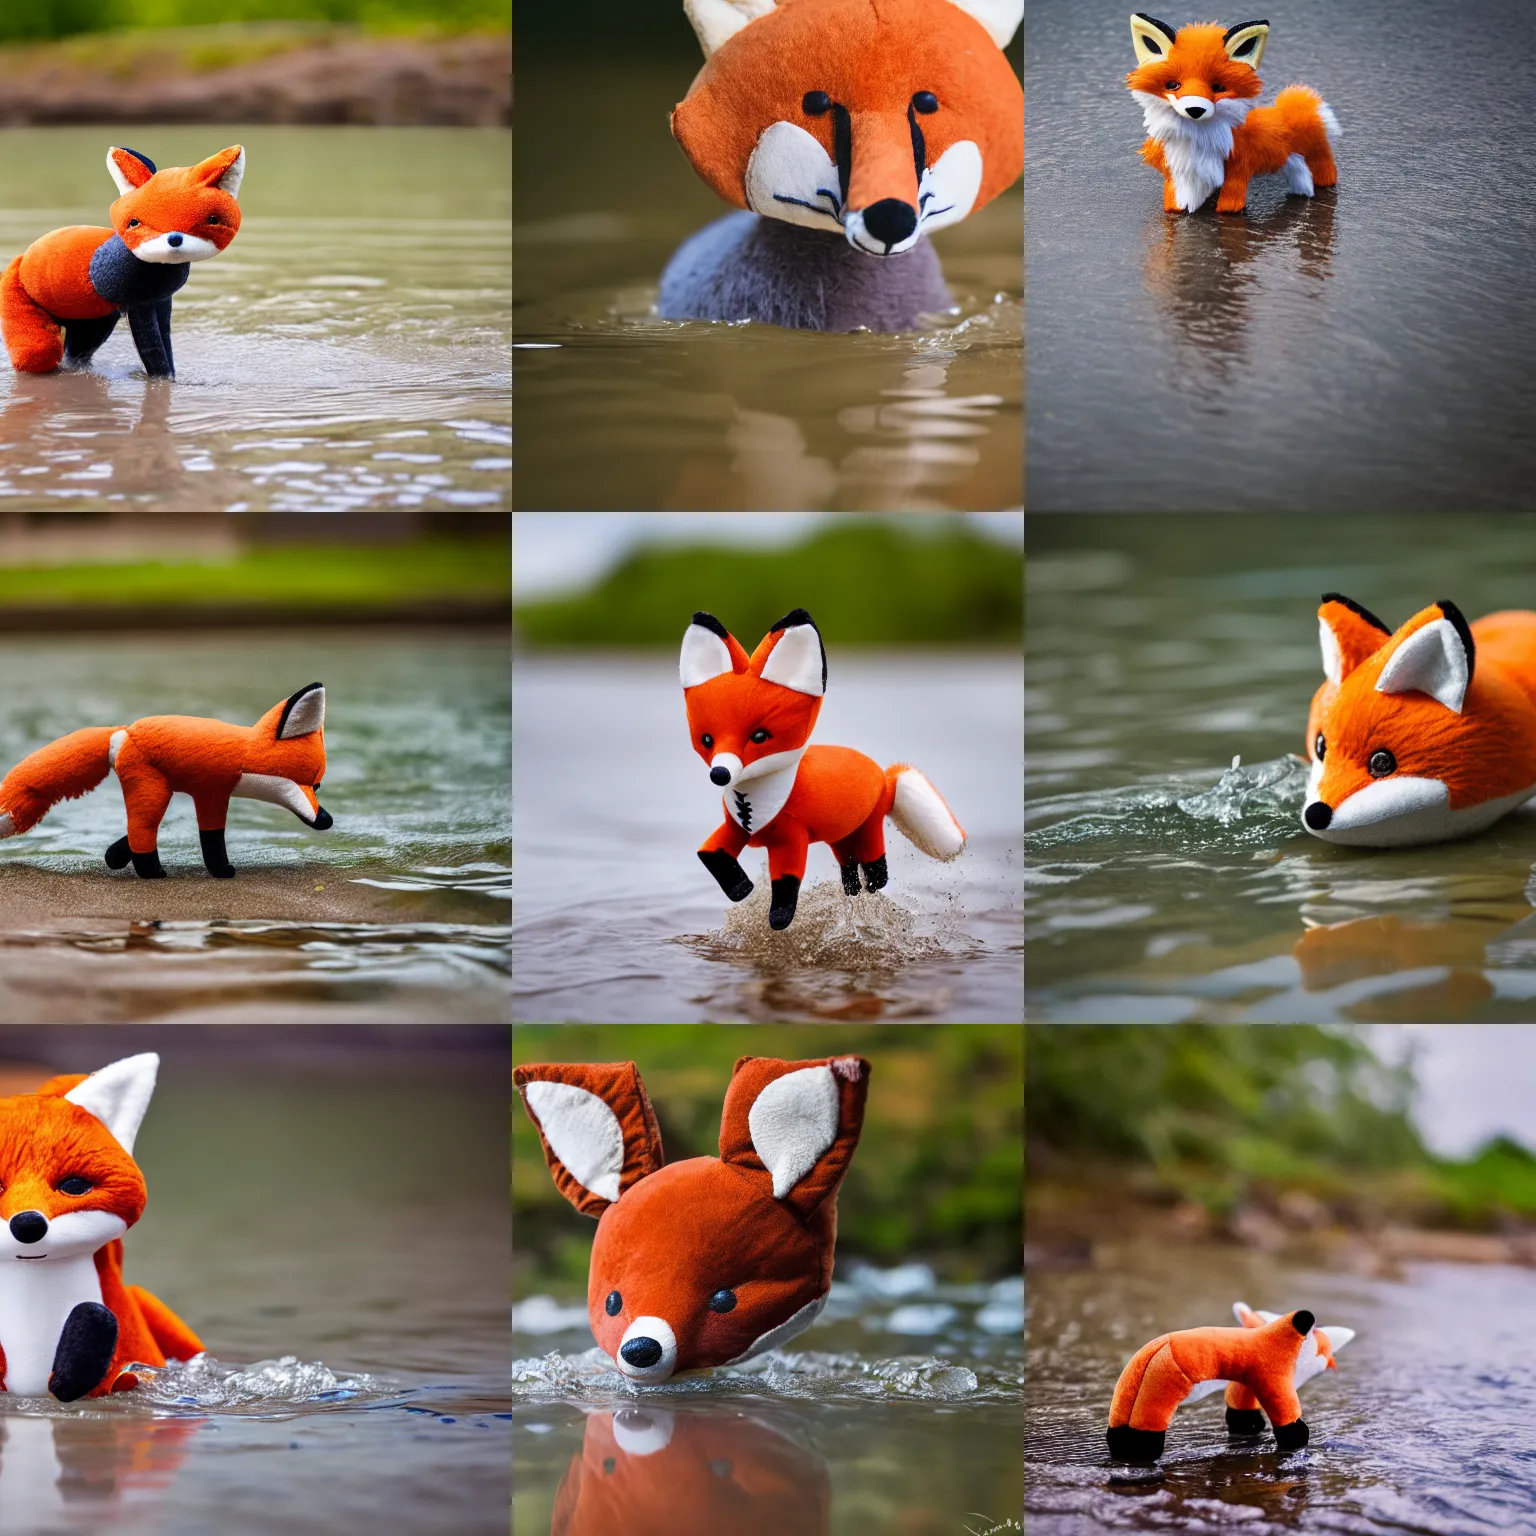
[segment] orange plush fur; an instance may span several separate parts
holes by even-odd
[[[1536,786],[1536,612],[1495,612],[1468,626],[1452,602],[1436,603],[1416,614],[1394,634],[1372,614],[1337,594],[1328,594],[1318,611],[1326,674],[1312,701],[1307,728],[1307,757],[1313,768],[1302,823],[1317,836],[1370,846],[1434,841],[1478,831]],[[1360,795],[1383,801],[1396,785],[1398,797],[1418,793],[1431,810],[1435,784],[1442,787],[1445,814],[1433,820],[1413,819],[1417,806],[1355,825],[1367,804]],[[1436,671],[1404,675],[1411,644]],[[1439,686],[1443,698],[1424,690]]]
[[[1252,101],[1264,86],[1253,65],[1229,53],[1229,47],[1242,45],[1261,58],[1267,23],[1225,30],[1220,24],[1192,24],[1179,29],[1172,41],[1157,31],[1165,26],[1139,14],[1131,19],[1140,54],[1161,46],[1164,56],[1147,58],[1126,76],[1126,84],[1146,109],[1154,102],[1168,103],[1170,111],[1162,120],[1168,128],[1188,135],[1214,128],[1221,117],[1231,116],[1231,144],[1216,204],[1219,213],[1243,213],[1250,184],[1253,176],[1281,172],[1293,155],[1302,157],[1314,187],[1333,187],[1339,178],[1330,140],[1337,127],[1320,95],[1309,86],[1291,85],[1280,92],[1271,106],[1253,106],[1239,122],[1231,104]],[[1164,177],[1164,207],[1169,211],[1194,211],[1204,199],[1192,206],[1177,184],[1169,141],[1155,132],[1142,145],[1141,157]],[[1214,116],[1181,128],[1174,101],[1208,102]],[[1256,45],[1245,35],[1251,28],[1263,28]]]
[[[869,1062],[855,1056],[794,1062],[746,1057],[737,1061],[721,1114],[720,1154],[666,1165],[655,1118],[635,1063],[532,1065],[515,1068],[514,1081],[539,1134],[556,1185],[580,1212],[599,1219],[589,1267],[589,1319],[598,1343],[634,1381],[656,1383],[682,1371],[733,1363],[781,1343],[815,1321],[830,1289],[836,1228],[836,1195],[860,1136],[869,1075]]]
[[[1257,1395],[1252,1388],[1239,1381],[1232,1381],[1225,1390],[1225,1404],[1232,1414],[1251,1414],[1260,1411],[1261,1406]],[[1315,1329],[1317,1349],[1322,1361],[1322,1369],[1337,1370],[1334,1348],[1327,1330],[1320,1327]],[[1239,1302],[1233,1307],[1242,1328],[1258,1330],[1266,1326],[1265,1320],[1254,1310]]]

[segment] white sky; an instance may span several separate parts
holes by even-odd
[[[1428,1146],[1439,1155],[1464,1158],[1492,1137],[1502,1133],[1536,1150],[1536,1026],[1513,1025],[1416,1025],[1374,1026],[1369,1031],[1373,1046],[1387,1059],[1397,1061],[1411,1042],[1418,1052],[1417,1079],[1421,1089],[1414,1118]]]
[[[586,586],[599,578],[639,541],[732,543],[768,547],[795,543],[812,534],[815,525],[839,514],[812,512],[629,512],[531,512],[513,514],[513,580],[515,597],[530,597]],[[978,531],[1022,548],[1024,515],[1019,512],[900,514],[901,519],[963,517]]]

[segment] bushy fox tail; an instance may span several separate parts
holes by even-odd
[[[1342,130],[1334,112],[1317,91],[1306,85],[1292,85],[1280,90],[1272,107],[1294,134],[1307,128],[1320,118],[1327,141],[1337,141],[1342,135]]]
[[[919,770],[904,764],[895,764],[886,769],[887,788],[892,797],[889,815],[903,835],[923,852],[934,858],[947,861],[956,857],[965,847],[966,834],[938,792]]]
[[[0,839],[26,831],[39,822],[51,807],[61,800],[82,796],[104,781],[110,767],[109,750],[114,727],[84,729],[70,733],[28,755],[0,781]]]

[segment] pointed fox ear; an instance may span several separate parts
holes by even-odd
[[[1383,622],[1363,606],[1336,592],[1323,595],[1318,615],[1324,674],[1331,683],[1338,684],[1366,659],[1380,649],[1392,634]]]
[[[836,1192],[859,1140],[870,1073],[869,1063],[859,1056],[797,1062],[747,1057],[738,1061],[725,1099],[720,1139],[721,1160],[752,1176],[763,1192],[793,1207],[803,1219]]]
[[[1130,23],[1137,64],[1145,64],[1165,60],[1176,39],[1175,30],[1167,24],[1143,13],[1132,13]]]
[[[275,734],[277,740],[288,740],[323,730],[325,711],[325,692],[323,684],[315,682],[299,690],[286,701],[279,718]]]
[[[1349,1328],[1333,1325],[1319,1327],[1318,1331],[1327,1337],[1330,1347],[1335,1355],[1355,1337],[1356,1331]]]
[[[774,624],[751,659],[761,679],[816,697],[824,696],[827,677],[825,648],[811,615],[802,609],[795,609]]]
[[[1265,49],[1270,28],[1266,20],[1238,24],[1228,28],[1224,34],[1223,43],[1229,58],[1257,69],[1261,62]]]
[[[745,673],[750,660],[744,649],[713,614],[697,610],[684,636],[680,659],[680,681],[685,690],[727,673]]]
[[[1376,690],[1388,694],[1416,692],[1429,696],[1459,715],[1475,668],[1475,644],[1464,616],[1454,604],[1443,600],[1408,622],[1421,625],[1400,642],[1387,660],[1376,683]]]
[[[1000,48],[1005,48],[1024,19],[1024,0],[950,0],[980,23]]]
[[[236,145],[225,149],[203,161],[191,169],[191,176],[194,182],[209,186],[216,186],[238,200],[238,193],[246,169],[246,158],[243,146]]]
[[[157,170],[153,162],[138,152],[124,147],[110,147],[105,164],[121,196],[148,182]]]
[[[707,59],[727,40],[750,23],[776,9],[776,0],[684,0],[684,10],[695,31],[704,54]]]
[[[581,1213],[597,1218],[631,1186],[663,1166],[664,1154],[654,1112],[634,1062],[615,1064],[532,1065],[515,1068],[513,1076],[531,1120],[538,1129],[554,1182],[562,1195]]]
[[[139,1130],[153,1094],[159,1063],[158,1054],[144,1053],[117,1061],[86,1077],[62,1096],[97,1118],[130,1156]]]

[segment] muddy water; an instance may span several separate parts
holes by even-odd
[[[174,307],[175,383],[147,382],[123,320],[88,372],[20,377],[0,368],[0,503],[12,510],[118,503],[162,510],[344,510],[373,507],[496,508],[509,505],[510,136],[502,130],[258,127],[135,128],[119,136],[104,128],[5,129],[0,135],[0,255],[7,261],[52,228],[77,223],[104,225],[115,192],[104,168],[106,147],[125,138],[161,166],[191,164],[231,142],[247,146],[241,230],[226,253],[195,266]]]
[[[218,1530],[301,1536],[380,1528],[381,1490],[388,1490],[384,1528],[410,1536],[449,1531],[481,1536],[505,1533],[509,1495],[505,1050],[489,1038],[473,1050],[398,1053],[376,1038],[370,1050],[297,1057],[270,1034],[250,1059],[199,1060],[164,1037],[120,1036],[114,1043],[93,1032],[99,1052],[160,1049],[160,1081],[135,1151],[150,1190],[150,1209],[125,1240],[127,1278],[165,1299],[201,1336],[218,1363],[164,1373],[133,1392],[83,1406],[0,1396],[0,1531],[9,1536],[90,1536],[105,1530],[186,1536]],[[99,1060],[52,1058],[76,1070]],[[324,1218],[294,1221],[300,1207]]]
[[[1507,299],[1522,283],[1536,222],[1527,149],[1536,88],[1530,77],[1507,78],[1500,39],[1525,13],[1516,0],[1469,0],[1453,7],[1403,6],[1387,0],[1294,0],[1270,18],[1264,100],[1297,79],[1318,87],[1340,118],[1339,187],[1312,200],[1285,197],[1280,177],[1256,180],[1246,217],[1164,214],[1159,179],[1137,156],[1143,120],[1123,81],[1134,61],[1126,7],[1069,0],[1031,0],[1027,42],[1030,509],[1243,508],[1498,507],[1525,504],[1536,447],[1531,408],[1536,396],[1536,313]],[[1452,126],[1443,108],[1447,80],[1477,80],[1474,131]],[[1240,22],[1254,7],[1152,6],[1171,25],[1213,17]]]
[[[821,509],[1017,507],[1022,499],[1022,196],[1017,188],[935,240],[956,306],[926,331],[898,336],[828,336],[763,327],[660,321],[652,313],[661,270],[683,238],[729,210],[696,176],[668,131],[667,114],[686,92],[694,69],[646,62],[571,70],[542,59],[520,73],[517,221],[516,401],[520,426],[516,505],[529,508]]]
[[[1106,1245],[1095,1251],[1095,1266],[1066,1273],[1030,1273],[1027,1337],[1026,1525],[1037,1536],[1099,1536],[1099,1532],[1161,1530],[1209,1533],[1240,1530],[1255,1536],[1316,1532],[1455,1536],[1536,1530],[1536,1382],[1525,1343],[1533,1325],[1530,1271],[1501,1266],[1409,1265],[1385,1278],[1350,1276],[1215,1247]],[[1228,1441],[1219,1394],[1177,1411],[1159,1473],[1133,1482],[1113,1483],[1103,1433],[1114,1384],[1125,1361],[1146,1340],[1171,1329],[1232,1322],[1231,1305],[1237,1298],[1270,1311],[1311,1308],[1322,1325],[1338,1324],[1358,1331],[1331,1371],[1302,1387],[1302,1405],[1312,1436],[1307,1450],[1281,1457],[1268,1434],[1261,1441]]]
[[[101,854],[124,830],[123,797],[114,777],[80,800],[63,803],[35,828],[0,845],[0,1020],[75,1022],[164,1019],[267,1023],[280,1019],[500,1021],[507,1017],[508,813],[508,646],[497,633],[397,630],[314,633],[0,639],[0,677],[27,677],[26,690],[0,690],[0,756],[6,770],[28,751],[85,724],[124,724],[145,715],[181,711],[250,724],[287,693],[319,677],[327,686],[327,769],[321,801],[336,819],[330,832],[315,834],[282,808],[238,799],[231,807],[228,843],[237,878],[215,882],[204,874],[190,800],[177,796],[160,830],[162,860],[171,878],[149,883],[105,868]]]
[[[781,934],[767,928],[766,853],[749,848],[742,859],[757,888],[743,904],[730,906],[693,852],[721,819],[720,798],[691,749],[672,658],[518,657],[514,675],[515,903],[513,938],[514,1019],[525,1021],[646,1022],[890,1019],[1007,1023],[1022,1018],[1020,808],[1021,658],[956,653],[848,654],[832,662],[837,675],[818,723],[816,740],[855,745],[882,763],[913,762],[937,785],[969,834],[967,849],[950,864],[929,860],[887,824],[890,883],[882,893],[846,899],[829,849],[813,846],[794,923]],[[601,742],[571,721],[604,721]]]
[[[1452,598],[1472,618],[1501,608],[1535,606],[1529,524],[1522,516],[1463,515],[1450,542],[1438,517],[1361,514],[1345,520],[1310,517],[1030,517],[1027,746],[1029,884],[1028,989],[1032,1017],[1084,1021],[1252,1020],[1269,1022],[1527,1020],[1536,991],[1536,814],[1520,812],[1468,841],[1397,850],[1336,848],[1310,836],[1298,825],[1306,774],[1299,761],[1310,698],[1321,677],[1315,612],[1323,591],[1344,591],[1395,626],[1439,596]]]

